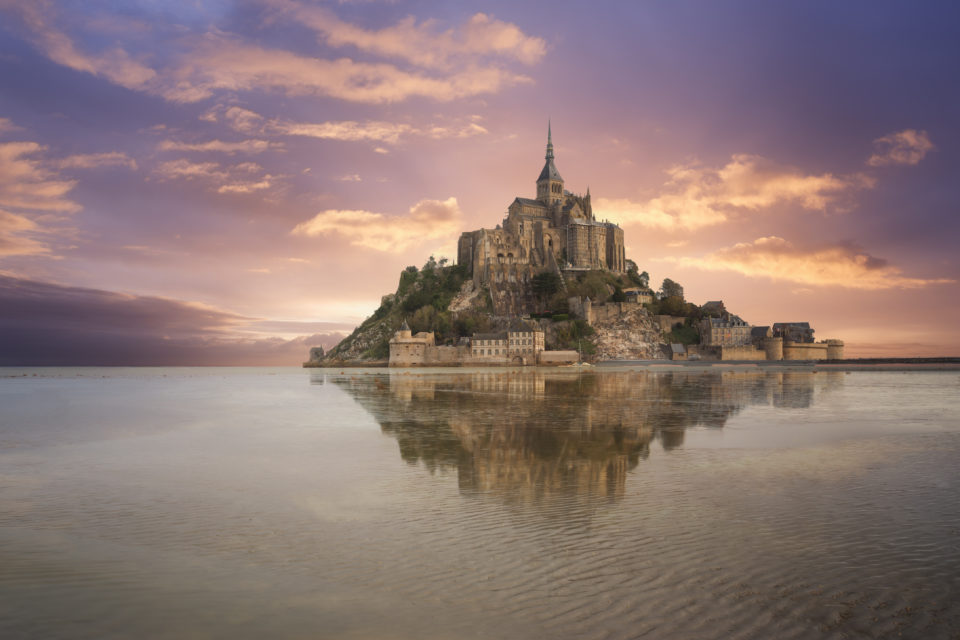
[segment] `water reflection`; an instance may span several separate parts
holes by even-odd
[[[807,408],[814,400],[816,387],[842,384],[843,375],[803,372],[699,372],[665,373],[615,371],[582,373],[538,370],[504,371],[487,370],[473,373],[432,373],[391,372],[382,374],[325,376],[372,414],[384,433],[397,439],[402,459],[410,464],[421,464],[432,473],[441,470],[456,471],[461,491],[497,494],[510,502],[542,503],[556,496],[578,495],[588,500],[620,498],[624,493],[627,473],[648,457],[656,440],[665,452],[682,447],[688,427],[723,428],[729,418],[752,404],[788,408]]]

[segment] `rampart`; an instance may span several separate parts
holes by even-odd
[[[828,347],[827,343],[801,343],[788,341],[784,341],[783,346],[783,360],[824,360],[828,359]]]

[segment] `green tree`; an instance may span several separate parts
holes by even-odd
[[[681,302],[684,300],[684,296],[683,287],[678,283],[668,278],[665,278],[661,286],[660,295],[661,298],[666,298],[675,297],[679,298]]]
[[[561,282],[559,277],[556,273],[548,271],[535,275],[531,281],[531,288],[534,295],[538,300],[542,309],[548,299],[560,290]]]

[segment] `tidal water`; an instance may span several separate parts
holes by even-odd
[[[0,638],[418,638],[959,638],[960,629],[960,373],[692,370],[497,370],[85,369],[0,369]]]

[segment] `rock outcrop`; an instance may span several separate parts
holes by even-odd
[[[663,337],[657,322],[642,306],[637,305],[616,316],[595,319],[592,326],[596,332],[592,339],[596,347],[596,360],[665,359]]]

